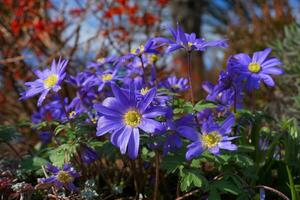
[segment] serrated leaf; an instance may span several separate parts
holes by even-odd
[[[198,101],[194,107],[194,110],[198,112],[200,112],[204,110],[204,109],[211,108],[216,108],[216,104],[212,102],[206,101],[199,101],[199,103]]]
[[[181,192],[182,191],[187,191],[193,187],[203,187],[203,186],[206,182],[207,181],[205,177],[200,173],[200,170],[194,169],[182,169],[180,173],[181,178],[180,183]]]

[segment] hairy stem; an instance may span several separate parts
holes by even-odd
[[[141,64],[143,72],[143,78],[144,82],[148,87],[148,83],[146,77],[145,69],[144,62],[143,63],[142,55],[139,56],[139,57]]]
[[[190,89],[190,96],[193,106],[194,104],[194,95],[192,83],[192,72],[191,57],[191,52],[189,51],[187,52],[188,62],[188,78]]]

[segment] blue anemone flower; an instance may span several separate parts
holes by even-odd
[[[55,92],[59,91],[61,89],[60,85],[66,75],[65,71],[68,61],[59,59],[58,64],[54,59],[51,65],[51,69],[46,69],[42,71],[38,70],[33,71],[37,75],[38,79],[32,82],[26,82],[25,85],[29,87],[29,89],[21,94],[21,98],[19,99],[27,99],[41,93],[40,97],[39,97],[37,105],[40,106],[46,97],[50,90],[52,90]]]
[[[93,162],[98,159],[98,155],[96,151],[93,149],[89,147],[85,146],[84,146],[80,154],[81,156],[82,161],[87,164],[91,164]]]
[[[227,135],[231,132],[231,129],[234,124],[235,120],[233,115],[230,115],[223,121],[224,122],[220,125],[213,121],[213,117],[204,122],[201,129],[202,134],[199,134],[199,136],[193,140],[192,139],[193,143],[189,144],[187,147],[186,157],[189,161],[190,160],[202,154],[202,152],[206,151],[207,150],[212,153],[217,155],[218,154],[219,154],[220,149],[224,149],[228,150],[233,151],[237,149],[236,145],[231,143],[231,140],[235,139],[237,137],[231,137]]]
[[[112,91],[115,97],[109,97],[104,100],[102,104],[97,104],[93,107],[102,115],[99,119],[97,125],[97,136],[101,136],[111,131],[111,142],[120,149],[121,153],[125,154],[127,150],[129,157],[133,159],[137,157],[139,148],[140,130],[142,130],[147,133],[153,133],[160,130],[163,130],[163,125],[159,122],[153,119],[154,118],[162,115],[166,112],[161,107],[155,106],[150,106],[156,94],[156,88],[153,88],[148,91],[144,98],[139,101],[137,100],[134,85],[132,84],[129,91],[123,90],[114,84],[111,84]]]
[[[167,44],[169,45],[166,51],[168,53],[175,51],[179,49],[184,49],[189,52],[194,51],[202,51],[206,50],[207,47],[219,46],[220,47],[227,47],[227,41],[225,40],[205,41],[205,39],[201,38],[197,38],[195,33],[188,34],[188,33],[183,32],[182,28],[181,28],[178,23],[176,29],[170,28],[168,28],[171,33],[173,37],[173,40],[167,38],[159,37],[153,39],[156,43],[160,43]]]
[[[166,129],[171,134],[168,134],[164,143],[163,150],[163,155],[167,155],[169,151],[173,152],[177,149],[182,147],[182,142],[181,137],[188,138],[186,139],[192,140],[196,140],[198,134],[197,133],[195,129],[195,127],[194,116],[189,114],[182,117],[176,120],[173,120],[172,110],[168,112],[166,116],[167,116]]]
[[[43,183],[47,183],[55,185],[57,188],[61,188],[63,187],[71,191],[76,191],[77,189],[73,182],[74,182],[75,178],[79,177],[80,176],[78,172],[69,164],[64,164],[64,166],[60,169],[50,164],[49,164],[47,165],[46,166],[46,170],[52,174],[51,176],[47,178],[43,178],[39,179],[39,182]]]
[[[168,89],[172,92],[180,92],[187,91],[189,89],[188,80],[187,78],[178,78],[175,76],[171,76],[162,82],[162,86]]]
[[[106,64],[112,64],[116,61],[116,57],[112,56],[110,57],[101,57],[97,59],[97,60],[93,62],[89,62],[87,65],[87,67],[88,69],[93,68],[97,69],[97,68]]]
[[[279,75],[283,74],[283,70],[277,66],[281,66],[282,64],[280,60],[274,57],[269,57],[268,59],[268,56],[272,50],[271,48],[266,48],[265,50],[256,52],[254,53],[252,58],[251,59],[249,55],[242,53],[233,56],[236,62],[234,68],[235,68],[240,71],[241,77],[241,78],[246,79],[246,88],[250,91],[254,89],[258,89],[260,85],[260,81],[262,80],[266,85],[271,87],[275,86],[275,82],[274,81],[270,75]]]

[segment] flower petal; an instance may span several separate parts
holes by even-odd
[[[199,141],[195,141],[197,142],[194,142],[188,145],[187,148],[188,149],[186,153],[186,159],[189,160],[190,160],[200,155],[204,150],[202,147],[201,142]]]
[[[139,130],[136,128],[134,128],[130,138],[129,140],[128,149],[128,154],[131,159],[135,159],[138,155],[139,147],[140,136],[139,135]]]

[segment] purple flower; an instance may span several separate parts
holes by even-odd
[[[78,73],[76,77],[70,76],[68,80],[65,82],[67,82],[72,85],[77,89],[76,94],[76,96],[75,96],[67,107],[67,111],[68,110],[74,111],[77,115],[78,114],[88,111],[88,108],[91,108],[93,104],[92,102],[96,97],[97,96],[93,87],[96,85],[97,79],[93,74],[84,72],[80,72],[82,73]]]
[[[228,135],[231,131],[231,129],[234,124],[235,120],[233,115],[231,115],[225,119],[221,125],[220,125],[213,121],[213,119],[211,118],[203,123],[202,126],[201,130],[202,134],[201,134],[196,138],[192,140],[194,142],[187,146],[187,150],[186,155],[187,160],[190,160],[202,154],[202,152],[207,150],[212,153],[215,154],[219,154],[220,149],[224,149],[228,150],[233,151],[237,149],[236,145],[231,143],[231,140],[235,139],[237,137],[229,137]]]
[[[168,89],[172,92],[180,92],[187,91],[189,89],[188,80],[187,78],[178,78],[175,76],[170,76],[172,77],[168,77],[162,84],[162,86]]]
[[[283,64],[278,59],[274,57],[269,57],[268,59],[268,56],[272,50],[269,48],[265,49],[265,50],[257,52],[254,53],[252,58],[249,57],[249,55],[243,53],[233,56],[233,59],[235,59],[235,66],[236,70],[240,71],[241,77],[241,78],[246,79],[246,86],[249,91],[259,88],[261,79],[267,86],[273,87],[275,84],[271,76],[269,75],[279,75],[283,74],[283,70],[277,66],[281,66]]]
[[[67,189],[71,191],[76,191],[77,189],[73,182],[74,182],[74,179],[80,176],[73,167],[69,164],[64,164],[63,168],[61,169],[58,168],[50,164],[49,163],[46,167],[46,170],[52,174],[49,178],[43,178],[39,179],[39,182],[52,184],[59,188],[65,187]]]
[[[26,82],[25,85],[29,87],[29,89],[21,94],[21,99],[27,99],[41,93],[40,97],[39,97],[37,105],[40,106],[46,97],[50,90],[52,90],[55,92],[59,91],[61,89],[60,85],[66,75],[65,71],[68,61],[59,59],[58,64],[54,59],[51,65],[51,69],[46,69],[42,71],[38,70],[33,71],[38,77],[38,79],[32,82]]]
[[[96,83],[99,87],[98,88],[98,92],[102,91],[104,87],[108,84],[108,85],[115,82],[115,81],[119,80],[119,78],[117,74],[119,68],[117,67],[113,70],[109,69],[104,71],[105,72],[98,72],[97,75],[98,78]]]
[[[195,124],[193,115],[186,115],[174,121],[173,119],[173,115],[170,113],[171,111],[167,113],[166,131],[168,131],[168,134],[165,141],[163,148],[163,154],[166,155],[170,151],[174,152],[174,151],[182,146],[181,136],[188,139],[191,140],[196,140],[198,136],[198,135],[194,128]]]
[[[226,40],[206,41],[202,38],[197,38],[195,33],[187,34],[189,33],[184,33],[182,29],[177,22],[177,26],[176,29],[170,28],[169,29],[173,37],[173,41],[167,38],[158,37],[153,39],[156,43],[164,43],[169,45],[166,51],[168,53],[175,51],[182,48],[189,52],[194,51],[202,51],[206,50],[207,47],[217,46],[222,47],[226,47],[228,46]]]
[[[93,149],[85,146],[82,150],[80,156],[81,154],[81,158],[83,162],[87,164],[91,164],[93,162],[98,159],[98,155],[96,151]]]
[[[116,61],[116,57],[110,56],[112,57],[101,57],[96,60],[96,62],[90,62],[87,64],[87,68],[97,68],[106,64],[113,63]]]
[[[96,104],[94,107],[102,116],[99,118],[97,126],[97,136],[101,136],[109,132],[112,133],[111,137],[111,141],[114,145],[119,147],[122,154],[125,154],[127,150],[129,157],[133,159],[137,157],[139,148],[139,143],[140,129],[147,133],[153,133],[163,129],[163,125],[159,122],[153,119],[154,118],[163,115],[165,112],[161,107],[151,106],[151,103],[155,97],[156,93],[156,89],[154,88],[150,89],[142,100],[138,101],[136,98],[136,92],[133,83],[130,88],[129,92],[120,88],[114,84],[111,84],[112,90],[114,97],[109,97],[104,100],[102,104]]]
[[[45,144],[45,145],[50,143],[52,139],[52,133],[49,131],[43,131],[39,132],[38,136],[42,143]]]
[[[32,123],[37,124],[42,122],[43,121],[50,121],[55,120],[64,121],[66,118],[65,112],[62,103],[61,105],[61,100],[54,98],[55,99],[41,106],[37,112],[33,113],[32,118]],[[67,101],[67,99],[64,100]]]
[[[135,57],[139,57],[146,53],[157,54],[159,53],[156,49],[159,47],[155,45],[155,43],[152,38],[148,40],[145,44],[146,45],[141,45],[135,48],[133,48],[129,54],[123,57],[123,58],[128,59]]]

